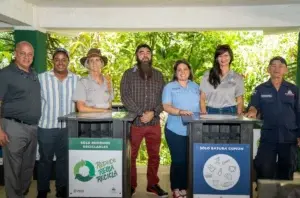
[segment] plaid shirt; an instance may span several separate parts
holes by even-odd
[[[163,111],[162,102],[162,94],[163,88],[165,83],[163,79],[162,73],[157,70],[153,68],[152,77],[144,81],[139,75],[137,65],[136,67],[126,70],[122,78],[120,90],[121,94],[121,98],[122,102],[129,112],[132,112],[138,115],[133,124],[136,126],[151,126],[160,124],[160,119],[159,114]],[[148,123],[141,123],[140,116],[146,111],[154,111],[155,115],[153,119]]]

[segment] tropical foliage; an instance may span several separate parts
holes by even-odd
[[[60,46],[67,48],[70,52],[71,60],[70,66],[71,70],[80,75],[87,75],[86,69],[79,64],[79,59],[87,53],[88,49],[93,47],[97,47],[101,49],[103,54],[109,58],[109,65],[102,71],[112,76],[116,95],[115,102],[120,102],[119,87],[121,77],[124,71],[132,66],[135,62],[135,57],[134,52],[137,45],[141,43],[147,43],[154,49],[154,64],[164,75],[166,82],[172,78],[173,72],[172,66],[177,59],[186,59],[191,63],[196,82],[199,83],[204,72],[208,70],[212,64],[214,52],[217,45],[226,43],[231,45],[234,51],[235,59],[231,67],[245,77],[245,84],[246,92],[245,96],[247,104],[252,90],[255,86],[269,78],[266,70],[269,60],[276,55],[280,55],[286,58],[289,63],[291,63],[288,79],[295,82],[297,50],[297,33],[291,33],[279,35],[270,35],[264,36],[262,32],[149,32],[137,33],[131,32],[129,33],[81,33],[73,38],[54,35],[51,37],[60,41]]]
[[[137,32],[81,33],[72,37],[53,34],[48,34],[48,56],[47,65],[49,70],[52,67],[51,62],[52,53],[56,47],[64,47],[69,50],[71,59],[70,66],[70,70],[82,76],[87,75],[87,70],[79,64],[79,59],[84,56],[91,47],[101,48],[103,55],[107,56],[109,60],[109,64],[104,68],[103,72],[110,75],[113,81],[115,92],[115,102],[120,102],[119,86],[122,74],[135,63],[135,57],[134,52],[137,45],[141,43],[147,43],[153,48],[154,52],[153,61],[156,68],[162,72],[166,81],[171,80],[173,73],[173,65],[176,60],[181,59],[186,59],[191,63],[195,79],[195,82],[199,83],[204,72],[211,67],[216,46],[220,44],[229,44],[232,48],[234,52],[234,59],[232,68],[244,77],[246,91],[245,96],[245,104],[247,105],[251,93],[255,86],[268,79],[267,68],[269,59],[274,56],[281,55],[290,63],[287,77],[290,81],[295,82],[297,53],[297,41],[298,37],[297,33],[291,33],[276,35],[263,35],[263,32],[254,31],[252,32],[237,31],[217,32],[208,31],[206,32]],[[7,64],[12,58],[11,54],[13,47],[13,37],[11,33],[0,33],[0,67]],[[161,147],[161,164],[170,164],[170,159],[169,152],[164,137]],[[146,162],[147,156],[144,143],[137,161],[142,164]],[[165,119],[165,113],[162,116],[162,126]]]
[[[10,32],[4,32],[0,33],[0,69],[9,64],[9,63],[12,59],[13,54],[12,54],[14,47],[14,43],[13,34]]]

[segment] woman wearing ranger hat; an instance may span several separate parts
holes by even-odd
[[[73,95],[73,101],[76,102],[76,106],[79,112],[87,112],[85,113],[94,112],[111,112],[111,104],[114,96],[113,91],[111,79],[107,76],[104,76],[101,72],[102,68],[107,65],[108,60],[106,56],[102,56],[100,49],[91,48],[88,52],[86,56],[80,59],[81,64],[89,70],[89,76],[81,78],[78,82],[76,89]],[[108,124],[107,126],[103,124],[101,126],[97,124],[92,124],[90,125],[83,125],[80,136],[86,136],[99,137],[106,136],[108,131],[110,131]]]
[[[104,76],[101,72],[102,68],[107,65],[108,60],[107,57],[101,55],[101,50],[93,48],[88,51],[87,56],[80,59],[81,64],[89,70],[89,76],[81,78],[78,82],[77,87],[73,96],[73,101],[76,101],[76,106],[79,112],[107,112],[111,111],[111,103],[113,99],[113,92],[111,80],[108,76]]]

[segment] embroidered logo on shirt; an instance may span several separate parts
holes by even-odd
[[[236,84],[236,82],[234,78],[232,77],[228,79],[227,83],[230,84],[234,84],[232,85]],[[224,80],[223,82],[225,83]]]
[[[289,89],[287,93],[284,94],[287,96],[294,96],[294,93],[290,90]]]
[[[229,82],[234,83],[235,81],[235,79],[233,77],[229,79]]]
[[[272,95],[270,94],[263,94],[262,93],[261,98],[272,98]]]

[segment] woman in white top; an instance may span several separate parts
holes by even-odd
[[[200,87],[200,95],[201,105],[200,109],[201,113],[206,114],[241,114],[243,110],[243,104],[244,84],[242,76],[241,76],[229,68],[233,60],[233,54],[232,50],[229,45],[219,45],[216,50],[215,53],[213,66],[210,71],[205,73],[201,82]]]

